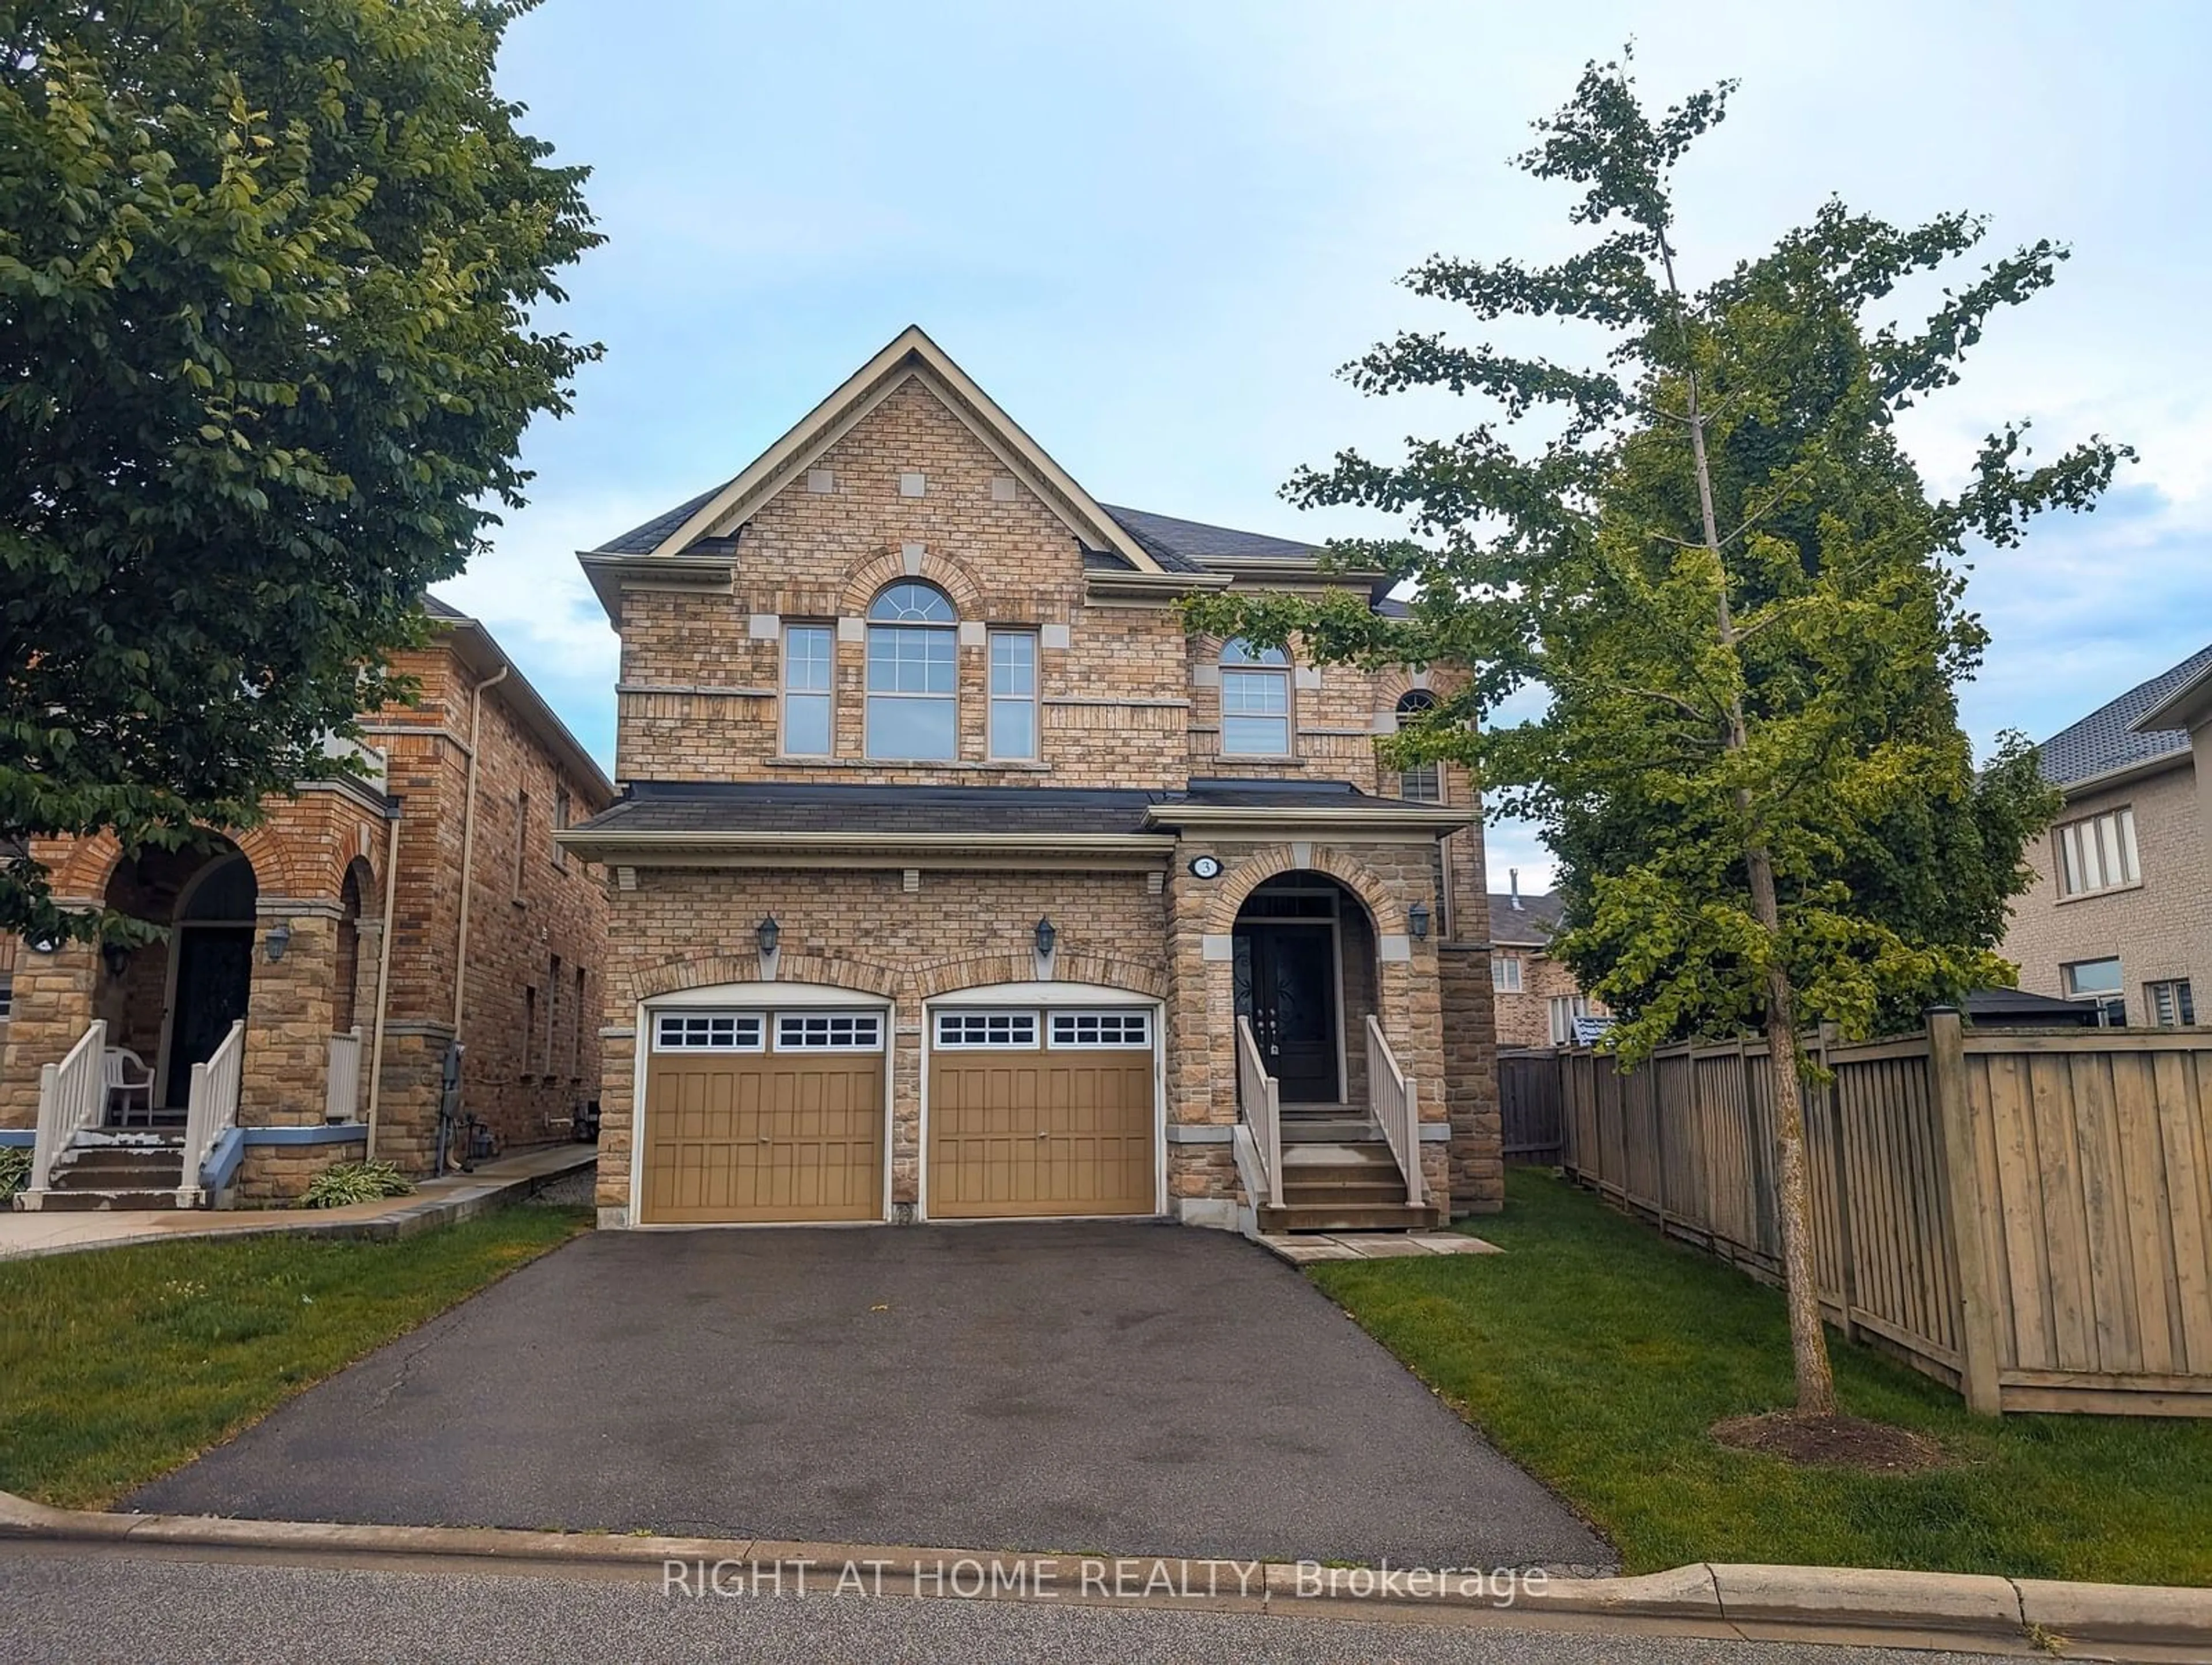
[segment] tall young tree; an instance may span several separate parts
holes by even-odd
[[[498,507],[522,501],[517,446],[533,414],[565,412],[572,374],[599,350],[533,325],[533,310],[562,298],[555,275],[599,240],[580,193],[584,169],[553,166],[491,83],[502,31],[535,0],[0,0],[0,927],[39,938],[94,933],[100,919],[58,910],[26,840],[113,827],[127,848],[184,842],[198,826],[248,823],[262,797],[318,769],[323,738],[384,695],[383,657],[410,639],[423,586],[459,570]]]
[[[1909,277],[1942,268],[1982,240],[1984,222],[1962,214],[1901,229],[1830,203],[1766,253],[1697,290],[1684,280],[1672,176],[1692,143],[1723,120],[1731,82],[1653,114],[1621,64],[1592,64],[1519,166],[1579,189],[1571,219],[1593,234],[1589,247],[1553,266],[1434,258],[1408,276],[1415,293],[1464,306],[1483,322],[1543,319],[1594,327],[1608,339],[1595,368],[1411,333],[1378,347],[1346,373],[1370,393],[1437,387],[1491,401],[1493,417],[1386,463],[1347,452],[1287,489],[1302,505],[1358,504],[1406,515],[1412,538],[1343,547],[1340,558],[1412,580],[1411,617],[1378,619],[1353,598],[1197,603],[1192,627],[1280,641],[1294,633],[1319,659],[1455,665],[1466,684],[1400,744],[1400,756],[1458,756],[1507,808],[1537,816],[1575,856],[1576,925],[1562,951],[1606,968],[1595,991],[1632,1014],[1613,1037],[1631,1058],[1680,1033],[1730,1028],[1754,1012],[1771,1044],[1784,1263],[1801,1413],[1832,1413],[1835,1398],[1812,1274],[1799,1025],[1820,1019],[1864,1034],[1885,1000],[1918,999],[2006,977],[1990,947],[2002,910],[1942,908],[1909,878],[1863,888],[1886,829],[1909,829],[2002,898],[2021,885],[2021,843],[2050,806],[2018,750],[2000,761],[1995,803],[1980,793],[1952,690],[1978,661],[1985,634],[1960,603],[1967,540],[2010,546],[2039,509],[2091,507],[2125,450],[2096,439],[2033,467],[2017,426],[1990,437],[1957,497],[1931,497],[1894,438],[1896,413],[1949,384],[1991,314],[2048,286],[2064,251],[2040,242],[1989,264],[1910,331],[1868,317]],[[1532,684],[1549,696],[1542,718],[1486,727],[1498,702]]]

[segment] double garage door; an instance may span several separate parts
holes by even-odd
[[[651,1224],[872,1221],[885,1217],[885,1020],[883,1011],[664,1011],[651,1017],[641,1141],[641,1223]],[[939,1219],[1152,1214],[1158,1205],[1153,1024],[1149,1008],[944,1009],[930,1015],[923,1170],[927,1216]]]

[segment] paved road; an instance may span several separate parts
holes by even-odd
[[[499,1661],[507,1665],[677,1662],[890,1661],[972,1665],[992,1662],[1207,1662],[1209,1665],[1341,1665],[1386,1661],[1405,1665],[1962,1665],[1994,1657],[1638,1635],[1607,1636],[1488,1626],[1478,1629],[1118,1607],[1084,1607],[908,1598],[710,1601],[664,1597],[654,1584],[495,1574],[484,1576],[165,1560],[121,1551],[61,1552],[0,1545],[0,1589],[7,1592],[0,1661],[253,1665],[297,1658],[324,1665],[413,1665],[414,1662]]]
[[[627,1530],[930,1546],[1467,1565],[1607,1566],[1611,1552],[1553,1496],[1495,1452],[1297,1273],[1237,1237],[1170,1225],[1076,1224],[594,1235],[551,1255],[296,1401],[233,1443],[126,1500],[131,1509],[304,1520]]]

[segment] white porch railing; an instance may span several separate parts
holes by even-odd
[[[1236,1132],[1236,1152],[1241,1172],[1255,1206],[1280,1207],[1284,1205],[1281,1129],[1279,1081],[1267,1071],[1249,1018],[1240,1014],[1237,1019],[1237,1095],[1240,1121]],[[1257,1173],[1242,1173],[1248,1162],[1257,1170]]]
[[[359,1118],[362,1030],[358,1024],[346,1032],[330,1036],[328,1044],[328,1067],[325,1114],[325,1122],[351,1122]]]
[[[180,1206],[196,1206],[200,1200],[200,1171],[217,1140],[236,1125],[240,1095],[245,1023],[236,1020],[209,1060],[191,1066],[178,1200]]]
[[[1391,1050],[1377,1018],[1371,1012],[1365,1020],[1369,1089],[1373,1114],[1403,1175],[1410,1207],[1425,1206],[1417,1100],[1413,1083],[1404,1073]]]
[[[105,1020],[96,1020],[60,1062],[41,1066],[33,1158],[26,1190],[41,1193],[49,1188],[53,1164],[79,1132],[101,1125],[106,1093],[103,1063],[108,1029]]]

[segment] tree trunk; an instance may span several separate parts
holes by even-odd
[[[1838,1408],[1820,1311],[1813,1261],[1810,1186],[1793,987],[1778,953],[1770,960],[1767,975],[1766,1028],[1775,1108],[1778,1224],[1799,1415],[1832,1416]],[[1747,852],[1755,914],[1772,942],[1778,942],[1779,915],[1771,860],[1765,848],[1755,846]]]
[[[1812,1261],[1810,1188],[1792,985],[1780,956],[1780,916],[1771,855],[1757,827],[1749,790],[1739,789],[1736,800],[1746,827],[1746,858],[1754,915],[1770,942],[1766,1018],[1776,1116],[1778,1205],[1786,1304],[1790,1322],[1799,1415],[1835,1415],[1838,1407]],[[1705,544],[1720,571],[1717,614],[1718,641],[1732,656],[1741,653],[1717,516],[1694,352],[1680,301],[1670,244],[1662,231],[1658,242],[1667,286],[1683,337],[1687,426]],[[1732,754],[1746,750],[1749,740],[1741,689],[1729,700],[1727,748]]]

